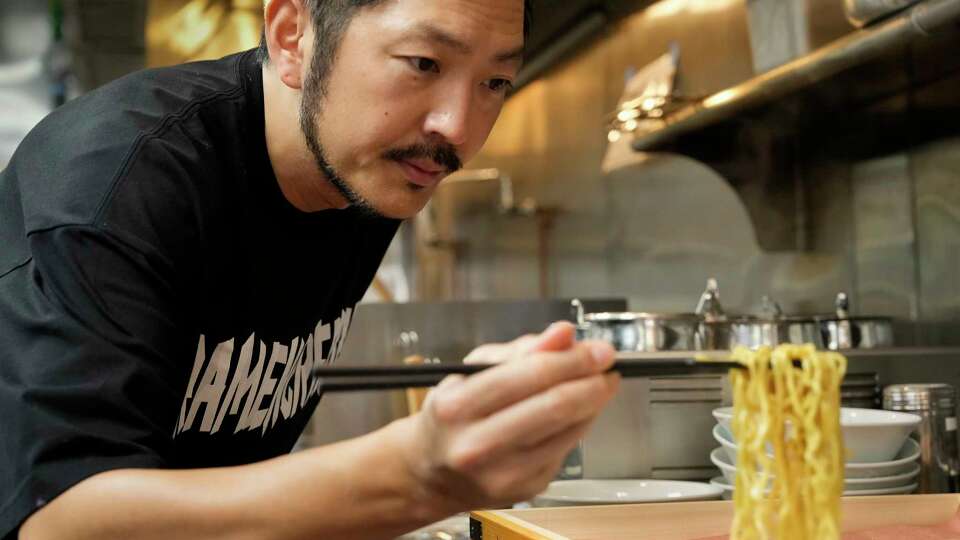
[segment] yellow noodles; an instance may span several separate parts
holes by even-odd
[[[839,538],[840,498],[843,489],[844,453],[840,427],[840,385],[846,369],[846,358],[837,353],[816,351],[813,346],[784,345],[772,350],[763,348],[755,352],[740,348],[734,351],[734,358],[749,368],[732,370],[731,376],[734,398],[733,432],[739,446],[734,497],[735,513],[730,540],[835,540]],[[798,369],[792,365],[798,359],[802,365]]]

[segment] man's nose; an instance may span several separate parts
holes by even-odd
[[[454,146],[461,146],[467,141],[470,115],[473,97],[473,89],[464,87],[453,90],[448,89],[438,93],[435,104],[428,113],[424,125],[424,130],[428,137],[440,137],[446,142]]]

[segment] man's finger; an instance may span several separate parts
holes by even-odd
[[[513,451],[535,448],[573,426],[589,421],[596,417],[619,387],[619,374],[611,373],[566,382],[514,405],[477,423],[462,434],[452,452],[468,463],[499,459]]]
[[[568,349],[575,343],[575,327],[570,323],[563,320],[550,325],[540,334],[531,334],[522,336],[508,343],[490,344],[480,346],[469,353],[462,361],[466,364],[489,363],[502,363],[533,352],[544,351],[559,351]]]
[[[533,350],[540,336],[533,334],[529,334],[520,337],[508,343],[499,343],[482,345],[473,350],[464,358],[463,363],[468,364],[477,364],[481,363],[492,364],[501,363],[509,360],[515,357],[519,351],[527,349]]]
[[[509,362],[483,371],[469,377],[457,387],[438,396],[436,411],[440,417],[451,421],[483,418],[497,411],[563,382],[604,372],[612,366],[614,359],[614,350],[607,342],[590,341],[577,344],[568,351],[556,352],[539,352],[520,362]]]
[[[564,321],[560,321],[552,324],[531,343],[529,349],[520,351],[526,353],[544,351],[559,351],[566,350],[572,347],[575,341],[575,327],[571,323]]]

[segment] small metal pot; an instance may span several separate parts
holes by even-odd
[[[812,343],[819,348],[821,341],[817,323],[811,318],[799,318],[785,317],[778,319],[766,319],[750,316],[737,316],[723,321],[701,322],[696,339],[697,350],[728,350],[740,346],[755,349],[764,346],[773,347],[788,343],[801,344]]]
[[[659,314],[639,312],[615,312],[583,313],[582,304],[577,300],[573,300],[572,305],[577,312],[577,339],[597,339],[610,342],[617,351],[632,351],[651,352],[671,350],[693,350],[695,336],[700,318],[693,314]]]
[[[818,348],[822,346],[818,323],[811,317],[792,317],[784,316],[778,304],[768,297],[764,296],[759,316],[728,316],[723,313],[716,298],[716,291],[708,287],[697,311],[704,313],[704,320],[700,325],[696,340],[698,349],[709,350],[727,350],[740,346],[755,349],[764,346],[773,347],[787,343],[801,344],[812,343]]]
[[[888,317],[849,317],[849,300],[846,294],[841,292],[836,297],[836,316],[817,317],[824,348],[832,350],[851,349],[866,349],[890,347],[894,344],[892,324],[892,319]]]

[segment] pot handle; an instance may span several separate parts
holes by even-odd
[[[574,314],[575,319],[577,326],[582,327],[585,323],[584,308],[582,302],[578,299],[571,299],[571,307]]]
[[[839,292],[836,297],[835,301],[835,305],[836,313],[838,319],[849,319],[849,298],[846,292]]]
[[[720,303],[718,281],[714,278],[709,278],[707,282],[706,288],[702,294],[696,308],[695,313],[702,316],[707,322],[722,321],[726,319],[726,315]]]
[[[768,320],[777,320],[783,317],[782,309],[779,304],[768,295],[764,295],[761,299],[761,304],[759,314],[764,318]]]

